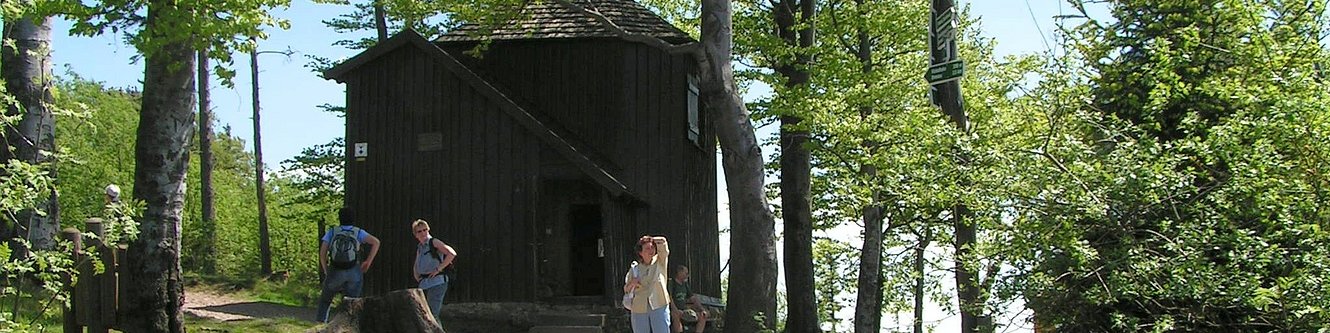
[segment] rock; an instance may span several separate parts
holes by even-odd
[[[378,296],[362,298],[347,298],[334,312],[328,324],[316,330],[322,333],[368,333],[383,332],[387,333],[408,332],[446,333],[431,315],[422,290],[416,288],[394,291]]]

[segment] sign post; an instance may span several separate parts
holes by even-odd
[[[932,0],[932,11],[930,19],[930,45],[931,65],[925,75],[926,79],[931,86],[933,104],[938,106],[946,113],[961,132],[968,133],[970,128],[969,119],[963,108],[963,101],[958,80],[964,75],[964,63],[959,59],[955,39],[955,31],[957,27],[957,22],[953,0]]]
[[[964,75],[964,65],[958,56],[955,35],[957,23],[953,0],[932,0],[932,10],[930,22],[930,45],[931,65],[925,75],[931,87],[932,100],[950,119],[960,132],[959,136],[968,136],[972,132],[968,114],[964,111],[959,79]],[[951,213],[955,232],[954,244],[957,258],[955,275],[961,320],[961,333],[979,333],[981,327],[992,327],[990,319],[983,315],[982,303],[978,302],[980,290],[978,282],[978,271],[963,261],[972,259],[973,247],[977,239],[977,228],[971,218],[970,210],[963,201],[957,201]],[[958,145],[954,147],[958,166],[969,165],[968,153]],[[973,184],[963,173],[959,180],[961,188],[969,188]]]

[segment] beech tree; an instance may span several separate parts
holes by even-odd
[[[146,206],[140,219],[139,236],[130,246],[127,264],[125,306],[120,313],[122,329],[136,332],[183,332],[183,289],[180,266],[181,248],[181,213],[184,207],[185,177],[189,163],[189,143],[194,134],[195,51],[206,48],[214,59],[229,63],[231,50],[253,50],[249,36],[263,37],[262,26],[287,25],[266,14],[268,9],[289,4],[287,0],[269,0],[256,2],[223,0],[187,3],[165,0],[151,0],[146,2],[124,1],[103,1],[84,8],[76,14],[87,18],[75,23],[75,33],[98,34],[109,28],[131,31],[130,42],[145,56],[143,98],[135,150],[135,170],[133,199],[145,202]],[[145,9],[147,16],[139,16],[139,11]]]

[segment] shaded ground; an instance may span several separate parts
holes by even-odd
[[[245,320],[259,318],[290,318],[311,321],[315,320],[315,309],[298,307],[274,303],[237,299],[229,296],[202,290],[186,290],[184,312],[189,315],[221,321]]]

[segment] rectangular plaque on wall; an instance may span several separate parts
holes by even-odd
[[[443,137],[441,132],[428,132],[419,134],[417,139],[418,147],[418,151],[435,151],[442,150],[443,146]]]

